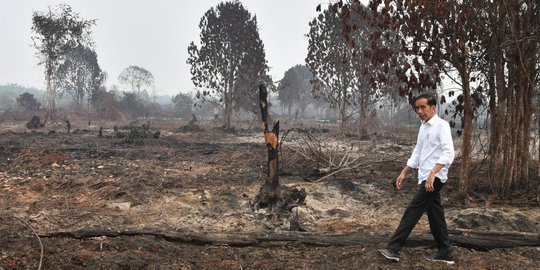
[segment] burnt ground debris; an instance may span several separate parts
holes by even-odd
[[[290,232],[290,219],[271,219],[264,211],[254,212],[251,204],[265,177],[266,151],[261,131],[256,130],[222,131],[200,121],[198,130],[178,130],[179,123],[162,121],[152,124],[150,129],[128,141],[111,127],[103,126],[103,137],[98,137],[99,127],[86,127],[70,134],[62,130],[51,132],[47,126],[35,131],[28,131],[22,122],[4,126],[0,132],[0,269],[36,269],[40,259],[40,246],[34,231],[38,234],[43,246],[43,269],[376,269],[418,269],[447,267],[424,260],[424,255],[432,255],[435,250],[430,240],[427,219],[423,218],[415,229],[408,248],[404,249],[399,263],[388,262],[378,255],[377,250],[396,226],[416,186],[412,175],[402,192],[395,191],[391,185],[412,147],[411,138],[379,135],[368,140],[359,140],[352,137],[337,138],[332,132],[321,133],[326,140],[342,140],[343,144],[364,155],[362,165],[317,182],[312,164],[284,147],[281,154],[281,183],[286,186],[305,188],[307,195],[305,205],[293,210],[299,226],[307,232]],[[450,183],[443,196],[449,226],[455,237],[455,254],[457,265],[451,269],[534,269],[540,262],[540,246],[519,244],[511,247],[481,247],[467,244],[462,238],[479,236],[475,232],[492,232],[530,238],[540,231],[540,211],[537,205],[487,205],[480,203],[466,207],[453,204],[448,195],[453,187]],[[487,243],[494,237],[488,234]],[[159,130],[160,136],[151,136]],[[455,182],[457,175],[451,175]]]

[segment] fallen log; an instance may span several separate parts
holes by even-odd
[[[480,249],[507,248],[511,248],[521,246],[540,246],[540,233],[509,231],[479,231],[464,229],[454,229],[449,231],[450,239],[453,243],[459,243],[460,246]]]
[[[298,243],[317,246],[351,246],[363,244],[372,244],[383,245],[388,239],[389,235],[382,235],[355,233],[323,233],[319,234],[308,232],[254,233],[231,232],[227,233],[205,232],[162,232],[151,229],[135,230],[125,230],[83,229],[76,231],[68,231],[52,232],[39,234],[39,237],[60,237],[80,239],[90,239],[96,237],[145,236],[151,236],[161,238],[168,241],[202,245],[256,246],[265,246],[269,244],[290,243]],[[450,230],[450,238],[452,245],[480,250],[488,250],[498,248],[513,248],[523,246],[540,246],[540,233],[510,232],[459,230]],[[431,234],[425,233],[419,233],[410,235],[406,245],[411,247],[422,246],[433,246],[435,243]]]

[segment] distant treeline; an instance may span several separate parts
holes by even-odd
[[[7,84],[3,85],[0,85],[0,110],[9,110],[14,109],[17,105],[16,98],[22,94],[26,92],[31,94],[41,103],[43,99],[44,91],[37,88],[24,86],[16,84]]]
[[[17,102],[16,100],[21,94],[26,93],[32,94],[37,101],[43,104],[44,90],[39,89],[34,87],[30,87],[12,83],[8,84],[0,85],[0,111],[14,110],[17,106]],[[165,95],[158,95],[155,99],[156,103],[164,105],[171,103],[171,96]],[[59,101],[62,105],[64,102],[69,103],[66,96],[64,101],[62,96]]]

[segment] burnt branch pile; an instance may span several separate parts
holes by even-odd
[[[127,126],[122,128],[114,127],[114,137],[119,138],[124,138],[124,143],[132,144],[133,143],[140,143],[143,139],[150,138],[159,138],[161,133],[160,131],[152,131],[150,128],[150,121],[146,121],[148,122],[139,126],[137,122],[132,122]]]

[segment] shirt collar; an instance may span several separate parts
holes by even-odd
[[[427,121],[422,121],[423,124],[429,124],[431,127],[435,122],[436,120],[437,122],[437,118],[439,118],[437,114],[435,114]]]

